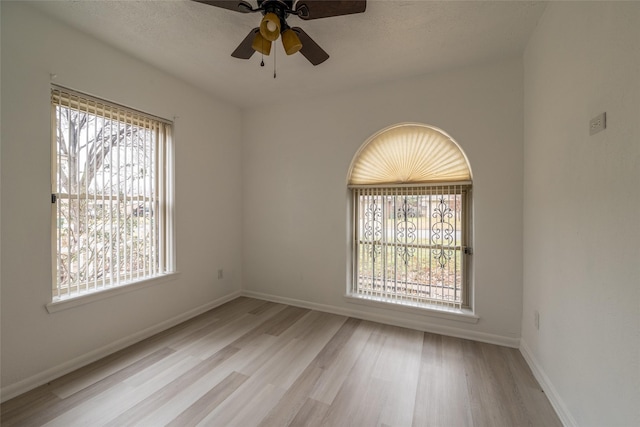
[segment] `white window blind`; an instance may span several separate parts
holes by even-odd
[[[59,300],[152,278],[173,271],[172,230],[171,123],[143,113],[59,87],[53,87],[51,92],[53,161],[52,192],[55,254],[54,263],[53,300]]]
[[[466,300],[464,281],[465,253],[467,240],[465,223],[468,219],[467,200],[470,187],[464,183],[455,183],[450,185],[399,187],[353,187],[355,214],[355,276],[353,293],[360,296],[406,303],[443,305],[449,307],[460,308]]]
[[[383,130],[372,137],[363,146],[355,156],[349,176],[349,184],[358,185],[369,184],[367,185],[398,183],[457,182],[471,180],[471,174],[466,157],[454,141],[441,130],[418,124],[401,124]]]

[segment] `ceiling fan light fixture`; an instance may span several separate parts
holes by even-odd
[[[302,48],[302,44],[299,38],[295,32],[289,28],[286,28],[282,33],[282,43],[285,51],[287,55],[291,55],[297,52]]]
[[[366,11],[367,0],[334,1],[330,0],[257,0],[253,1],[241,0],[192,0],[192,1],[240,13],[253,13],[260,12],[263,16],[259,26],[252,29],[232,53],[232,57],[240,59],[249,59],[256,51],[269,56],[272,42],[282,35],[284,51],[289,55],[299,52],[314,66],[318,65],[326,61],[330,57],[301,27],[290,28],[286,21],[289,16],[294,15],[303,20],[311,20],[362,13]],[[251,5],[257,2],[257,9]]]
[[[252,49],[266,56],[269,56],[271,48],[272,42],[263,38],[260,32],[257,32],[253,40],[252,45]]]
[[[280,33],[281,25],[280,20],[275,13],[270,12],[265,14],[261,22],[260,27],[260,32],[263,38],[270,41],[275,41],[279,37]]]

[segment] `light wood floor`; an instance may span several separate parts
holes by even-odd
[[[438,426],[447,427],[470,426],[561,426],[560,422],[518,350],[406,329],[249,298],[240,298],[2,404],[2,426],[189,426]]]

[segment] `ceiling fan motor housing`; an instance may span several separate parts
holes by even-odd
[[[258,0],[258,9],[261,9],[262,14],[266,16],[267,13],[275,13],[283,22],[293,11],[293,0]]]

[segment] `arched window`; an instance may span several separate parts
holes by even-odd
[[[352,279],[349,292],[351,296],[416,306],[441,306],[460,308],[470,306],[467,257],[471,252],[471,203],[472,175],[467,158],[454,140],[441,130],[430,126],[410,123],[396,125],[382,130],[367,140],[353,158],[347,181],[352,195],[353,224]]]

